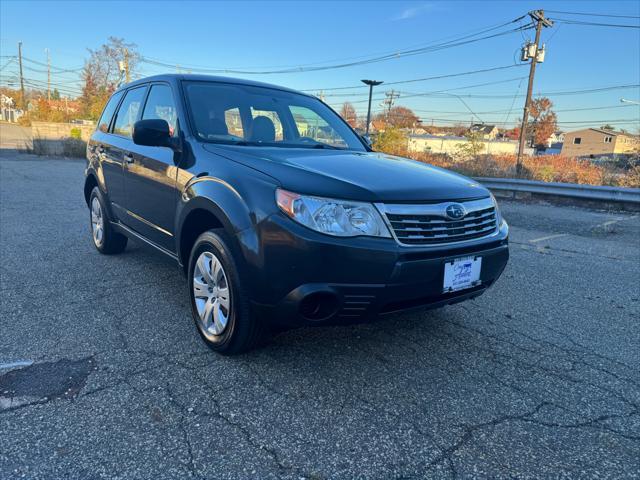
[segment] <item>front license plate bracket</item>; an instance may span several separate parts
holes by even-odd
[[[445,262],[444,266],[443,293],[448,293],[475,287],[481,283],[480,276],[481,272],[482,256],[468,256],[453,259]]]

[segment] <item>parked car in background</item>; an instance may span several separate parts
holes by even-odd
[[[372,151],[347,123],[319,99],[289,89],[243,80],[191,75],[163,75],[138,80],[119,89],[111,97],[88,144],[84,194],[89,207],[93,242],[102,254],[123,252],[129,238],[148,244],[177,262],[187,275],[193,320],[202,338],[213,350],[229,354],[244,351],[256,345],[270,327],[358,322],[405,309],[439,307],[481,295],[499,278],[508,260],[508,228],[491,193],[471,179],[421,163]]]

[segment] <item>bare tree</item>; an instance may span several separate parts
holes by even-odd
[[[342,106],[340,112],[341,117],[353,128],[356,128],[358,120],[356,110],[350,102],[345,102]]]
[[[85,62],[82,74],[84,83],[80,100],[83,116],[92,119],[97,119],[111,93],[116,89],[123,79],[120,65],[126,65],[131,76],[135,71],[141,58],[135,44],[126,42],[121,38],[109,37],[108,42],[95,50],[88,49],[90,56]]]

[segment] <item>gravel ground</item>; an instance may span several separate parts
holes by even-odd
[[[91,243],[87,209],[82,197],[83,165],[81,161],[19,155],[0,152],[0,478],[76,479],[279,478],[640,478],[640,216],[537,204],[502,202],[503,214],[512,226],[511,261],[497,285],[476,300],[434,311],[400,314],[374,324],[297,330],[279,334],[268,346],[240,357],[224,358],[209,351],[199,339],[189,313],[186,282],[176,266],[161,255],[132,243],[121,256],[98,255]]]

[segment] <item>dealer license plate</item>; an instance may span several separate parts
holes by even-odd
[[[446,262],[444,268],[444,279],[443,292],[446,293],[460,290],[470,288],[479,284],[480,280],[481,267],[482,257],[477,257],[471,256],[457,259]]]

